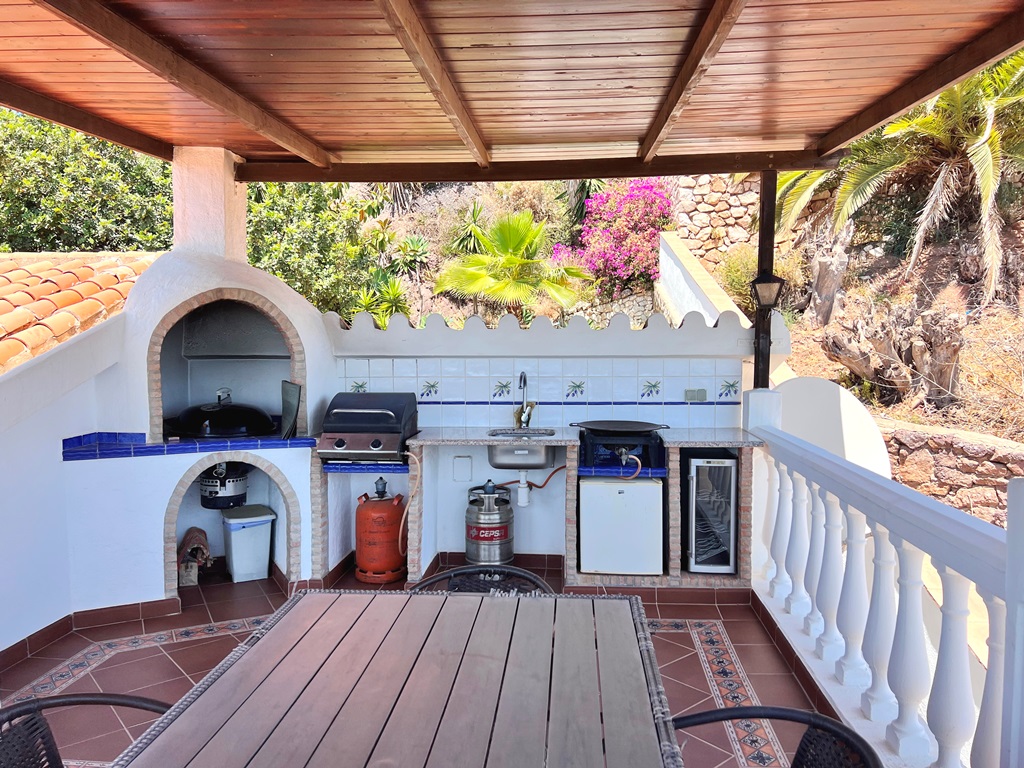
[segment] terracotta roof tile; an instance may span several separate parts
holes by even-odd
[[[0,257],[0,373],[4,373],[23,362],[52,348],[62,341],[120,311],[138,276],[150,266],[158,255],[120,254],[78,254],[70,258],[63,254],[15,254],[12,258]]]
[[[26,305],[22,308],[32,313],[36,319],[41,319],[50,316],[57,308],[55,304],[45,299],[41,299]]]
[[[36,317],[32,312],[24,308],[16,308],[10,312],[0,315],[0,335],[6,335],[11,334],[27,327],[36,321]]]
[[[79,324],[75,316],[69,312],[58,312],[52,316],[39,321],[39,324],[48,328],[57,339],[59,343],[69,336],[77,332]]]
[[[0,371],[4,370],[30,358],[31,354],[23,343],[17,339],[9,338],[0,339]]]

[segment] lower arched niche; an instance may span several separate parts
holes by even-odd
[[[262,457],[246,451],[222,451],[204,455],[183,474],[170,497],[165,513],[164,534],[164,563],[165,597],[176,598],[178,586],[177,549],[179,515],[189,493],[201,473],[210,467],[221,462],[242,462],[252,467],[254,471],[250,475],[250,486],[261,478],[254,473],[262,473],[275,488],[278,503],[270,505],[277,515],[274,525],[274,536],[285,536],[285,578],[290,582],[298,580],[301,569],[300,554],[301,520],[301,507],[297,495],[284,473],[271,462]],[[208,531],[209,536],[218,540],[222,533]],[[246,503],[263,503],[251,496]],[[218,513],[214,510],[205,510],[212,517]]]

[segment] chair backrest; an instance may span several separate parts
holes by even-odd
[[[818,713],[780,707],[764,706],[748,706],[744,707],[731,707],[705,711],[673,718],[673,728],[680,729],[721,721],[765,719],[797,722],[808,725],[795,754],[790,768],[883,768],[881,760],[867,741],[845,724]]]
[[[0,726],[0,768],[59,768],[63,765],[52,733],[43,715],[39,711]]]
[[[413,592],[419,592],[442,582],[448,581],[447,591],[480,593],[523,594],[538,592],[551,595],[555,591],[542,578],[527,570],[510,565],[468,565],[440,572],[420,581],[409,590]]]

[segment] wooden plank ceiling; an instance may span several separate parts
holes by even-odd
[[[554,178],[810,167],[870,129],[1024,44],[1024,0],[605,0],[215,0],[0,0],[0,103],[166,158],[175,145],[224,146],[243,157],[239,179],[365,179],[388,180]]]

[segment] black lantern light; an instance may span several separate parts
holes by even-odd
[[[779,276],[766,272],[762,272],[750,283],[751,293],[758,310],[768,311],[774,308],[778,303],[781,293],[786,281]]]

